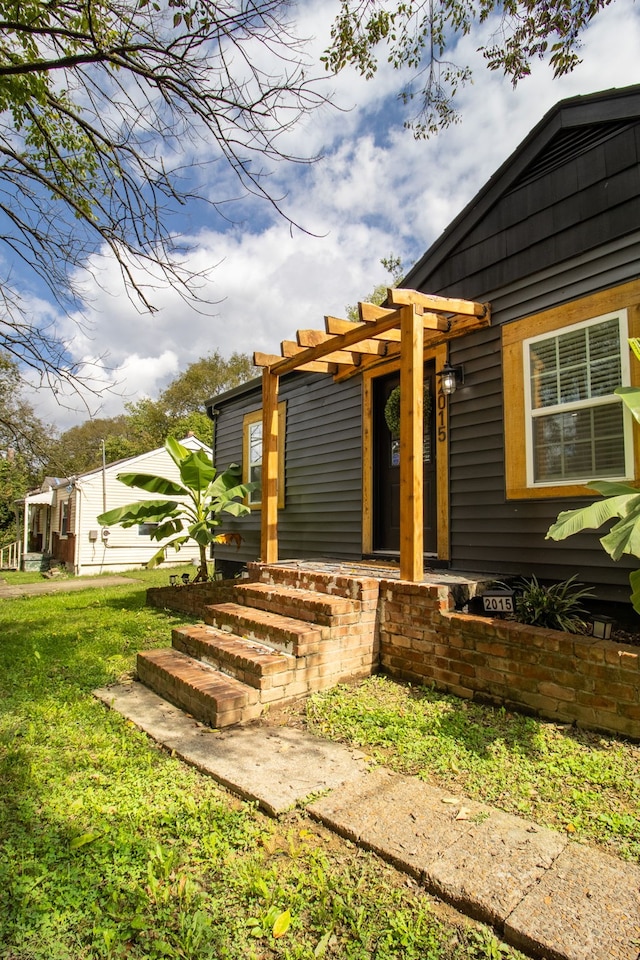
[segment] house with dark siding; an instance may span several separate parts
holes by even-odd
[[[620,384],[640,384],[640,365],[631,355],[627,339],[640,335],[640,85],[562,101],[550,111],[403,279],[398,304],[414,300],[425,316],[423,392],[415,392],[413,406],[421,418],[422,472],[417,481],[424,519],[420,542],[426,567],[481,573],[489,577],[530,576],[557,581],[576,574],[606,599],[628,600],[628,572],[637,565],[632,557],[614,564],[599,546],[597,534],[583,534],[558,544],[544,538],[557,514],[595,499],[585,485],[592,479],[640,479],[640,439],[637,428],[613,391]],[[297,346],[282,344],[282,357],[256,357],[266,371],[282,371],[273,405],[272,504],[278,559],[398,560],[400,554],[407,487],[399,480],[406,441],[389,429],[385,415],[403,374],[399,337],[379,335],[380,350],[341,366],[353,337],[343,333],[323,349],[345,322],[327,318],[326,334],[299,330]],[[246,480],[263,480],[265,459],[264,376],[208,401],[207,408],[215,423],[215,464],[221,468],[242,462]],[[216,560],[229,572],[265,555],[262,492],[254,490],[251,516],[227,524],[243,536],[241,549],[216,547]],[[443,392],[443,373],[452,366],[458,375],[455,393]],[[363,325],[386,312],[362,305]],[[473,315],[459,317],[457,304],[468,304]],[[301,365],[291,367],[297,349]],[[391,290],[387,314],[395,307]]]

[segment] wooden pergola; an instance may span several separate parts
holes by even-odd
[[[295,371],[308,371],[332,374],[336,380],[345,379],[394,358],[399,358],[401,393],[400,416],[400,577],[405,580],[421,582],[424,572],[423,544],[423,399],[425,346],[436,347],[452,339],[490,324],[490,305],[470,301],[426,295],[411,289],[389,288],[386,308],[365,302],[358,304],[360,323],[327,316],[324,330],[298,330],[296,341],[283,341],[280,356],[254,353],[254,364],[263,368],[262,391],[263,439],[262,480],[261,552],[263,562],[272,563],[278,560],[278,399],[280,376]]]

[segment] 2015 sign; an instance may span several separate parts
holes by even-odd
[[[504,593],[486,594],[482,596],[484,611],[487,613],[514,613],[514,606],[513,593]]]

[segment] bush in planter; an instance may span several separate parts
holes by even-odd
[[[584,599],[593,597],[592,591],[576,581],[576,575],[566,580],[547,587],[540,584],[535,576],[528,580],[524,579],[515,585],[517,591],[514,601],[515,611],[514,616],[517,621],[525,624],[574,633],[587,633],[588,625],[583,616],[589,614],[581,604]]]

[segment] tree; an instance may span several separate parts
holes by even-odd
[[[0,0],[0,238],[23,270],[32,271],[63,308],[77,310],[81,299],[75,275],[97,251],[107,251],[118,262],[126,288],[144,310],[153,310],[153,283],[169,282],[187,298],[198,298],[199,277],[188,265],[185,246],[170,228],[170,213],[198,198],[224,213],[237,190],[262,197],[282,212],[281,199],[269,191],[266,163],[288,157],[279,138],[309,110],[324,101],[307,76],[304,48],[287,19],[288,5],[280,0],[235,3],[231,0],[60,0],[54,4],[31,0]],[[38,328],[20,296],[20,283],[7,274],[2,280],[3,316],[0,322],[0,347],[47,378],[76,381],[78,372],[55,328]],[[221,164],[217,195],[206,200],[199,195],[198,179],[203,155]]]
[[[216,351],[191,364],[171,382],[156,400],[147,397],[125,404],[126,413],[112,418],[96,418],[75,426],[63,433],[50,447],[47,463],[47,471],[59,476],[77,475],[99,467],[102,461],[102,444],[104,441],[106,461],[111,462],[139,455],[162,446],[168,436],[180,440],[191,433],[211,447],[213,426],[203,408],[208,398],[242,383],[254,375],[255,369],[248,355],[235,353],[227,360]]]
[[[392,285],[396,287],[402,278],[404,270],[401,258],[391,253],[388,258],[381,258],[380,263],[384,269],[391,274]],[[388,283],[383,283],[375,286],[370,294],[364,298],[365,301],[378,305],[382,305],[387,297]],[[358,304],[354,304],[346,306],[346,318],[353,322],[360,322],[360,318]]]
[[[257,370],[253,365],[250,355],[235,352],[226,360],[217,350],[189,365],[185,371],[174,379],[160,395],[159,402],[170,417],[181,417],[193,412],[202,411],[204,403],[209,399],[227,390],[246,382],[257,374]]]
[[[478,5],[470,0],[422,0],[415,3],[404,0],[341,0],[340,12],[331,29],[331,44],[322,58],[328,71],[337,73],[350,63],[366,78],[372,78],[377,71],[380,47],[387,50],[387,60],[397,69],[408,69],[414,72],[416,80],[405,87],[399,95],[403,103],[416,105],[413,118],[406,123],[419,138],[432,135],[460,119],[454,105],[458,88],[472,80],[472,72],[468,65],[455,63],[448,58],[448,52],[461,38],[488,21],[495,21],[496,27],[490,44],[478,48],[490,69],[502,71],[515,85],[530,73],[532,61],[546,58],[556,78],[572,71],[579,62],[580,36],[592,20],[612,0],[482,0]]]
[[[180,475],[180,482],[158,476],[140,473],[120,473],[116,478],[127,486],[162,495],[166,499],[138,501],[103,513],[96,518],[101,525],[121,524],[124,528],[143,523],[159,523],[151,537],[159,542],[169,538],[148,563],[149,568],[162,563],[167,549],[172,546],[177,552],[188,540],[194,540],[199,546],[200,562],[194,582],[208,580],[207,549],[211,543],[238,540],[239,534],[215,534],[223,512],[236,517],[249,513],[251,509],[243,501],[256,484],[241,484],[241,468],[234,464],[218,474],[209,456],[200,450],[194,451],[188,450],[172,437],[166,441],[165,448],[178,468]],[[184,502],[175,498],[185,497]]]
[[[52,428],[46,426],[36,415],[31,405],[25,398],[17,364],[7,355],[0,352],[0,544],[5,538],[14,539],[15,501],[36,484],[49,448]]]

